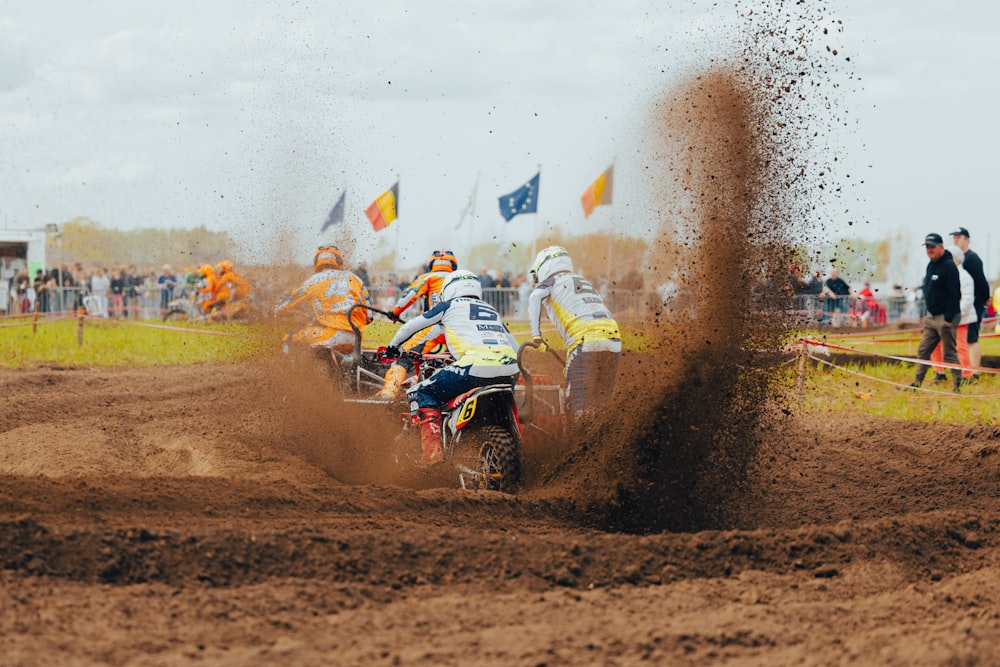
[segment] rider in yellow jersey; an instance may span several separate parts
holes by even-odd
[[[404,324],[397,332],[385,350],[391,356],[396,356],[400,346],[417,333],[430,327],[444,336],[445,344],[456,361],[407,390],[412,415],[419,417],[424,463],[435,463],[444,459],[441,444],[441,406],[454,397],[477,387],[495,384],[515,383],[519,373],[516,350],[517,341],[503,323],[495,308],[482,300],[482,286],[477,275],[464,269],[453,272],[444,282],[441,291],[441,302],[430,310]]]
[[[566,364],[567,403],[572,412],[577,415],[587,408],[594,407],[610,399],[617,373],[619,357],[622,347],[619,327],[597,290],[580,274],[574,273],[571,259],[564,247],[551,246],[538,253],[529,274],[535,286],[529,297],[528,309],[530,330],[535,342],[542,343],[540,324],[542,305],[564,341],[567,355]]]

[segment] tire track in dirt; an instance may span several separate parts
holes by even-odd
[[[774,531],[703,531],[698,533],[625,538],[601,533],[557,534],[510,530],[502,531],[455,525],[440,527],[402,523],[376,531],[367,526],[329,527],[318,521],[315,527],[272,526],[260,521],[254,529],[168,530],[143,528],[100,529],[51,528],[29,517],[0,523],[0,568],[8,571],[94,583],[129,584],[159,582],[174,585],[198,581],[226,587],[257,583],[276,577],[315,578],[393,588],[428,584],[443,585],[487,583],[496,589],[657,585],[682,579],[730,577],[749,570],[783,574],[802,571],[816,578],[835,578],[852,562],[891,563],[915,580],[1000,565],[1000,514],[944,512],[908,516],[905,524],[894,518]]]

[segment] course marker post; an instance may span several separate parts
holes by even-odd
[[[797,384],[797,393],[800,403],[804,401],[805,397],[805,379],[807,356],[807,346],[803,343],[800,348],[800,352],[798,361]]]

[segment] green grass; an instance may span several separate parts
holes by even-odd
[[[921,335],[921,329],[907,329],[909,330],[883,331],[877,333],[848,335],[827,333],[823,331],[797,331],[793,338],[807,338],[839,346],[850,348],[861,353],[874,353],[871,355],[885,355],[915,357],[917,353],[917,348]],[[984,356],[1000,356],[1000,337],[992,338],[985,337],[980,339],[980,346]]]
[[[27,368],[43,365],[75,367],[172,365],[210,362],[233,363],[271,356],[277,352],[284,331],[295,327],[286,321],[275,320],[253,323],[194,324],[100,320],[87,318],[83,324],[82,346],[78,341],[78,323],[76,319],[53,321],[39,320],[36,332],[30,324],[5,327],[0,334],[0,368]],[[371,347],[387,344],[400,325],[376,320],[365,329],[364,346]],[[642,350],[651,343],[651,339],[625,324],[622,328],[625,350]],[[527,322],[516,321],[509,323],[519,342],[530,341]],[[556,349],[563,349],[560,336],[543,328],[546,339]]]
[[[929,371],[921,391],[905,389],[913,380],[916,365],[884,358],[889,356],[915,358],[922,329],[915,328],[906,330],[880,331],[869,333],[835,334],[822,331],[798,331],[792,339],[807,338],[852,350],[830,349],[835,357],[827,358],[814,351],[816,357],[843,367],[836,368],[820,363],[809,362],[806,370],[803,397],[799,397],[797,365],[792,365],[782,377],[778,388],[796,401],[799,409],[810,414],[860,414],[906,420],[1000,425],[1000,412],[997,407],[1000,396],[1000,375],[983,374],[977,384],[962,388],[962,394],[951,393],[951,381],[933,386],[934,370]],[[1000,338],[981,338],[980,345],[984,357],[1000,357]]]
[[[39,321],[36,331],[29,325],[4,328],[0,337],[0,368],[27,368],[44,365],[93,367],[102,366],[140,366],[186,364],[210,362],[240,362],[263,356],[278,348],[281,334],[269,335],[265,328],[232,323],[222,323],[210,326],[200,325],[169,325],[181,330],[155,328],[127,321],[118,322],[88,319],[84,322],[81,345],[77,320],[72,319],[57,321]]]
[[[801,394],[798,364],[790,364],[780,377],[776,386],[800,412],[817,416],[855,414],[916,421],[1000,425],[1000,412],[997,407],[1000,396],[1000,375],[983,374],[976,384],[962,387],[962,394],[951,393],[951,381],[932,386],[933,370],[929,372],[921,390],[915,391],[907,388],[914,376],[914,365],[909,363],[853,361],[837,363],[837,368],[809,361],[806,365]]]

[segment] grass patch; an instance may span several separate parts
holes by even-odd
[[[210,327],[203,325],[169,325],[176,328],[158,328],[128,321],[86,319],[80,344],[77,320],[71,319],[58,321],[40,321],[36,332],[30,325],[6,328],[0,338],[0,368],[27,368],[43,365],[94,367],[170,365],[212,362],[243,362],[267,355],[279,347],[280,333],[274,339],[264,327],[232,323],[220,323]]]
[[[1000,416],[996,408],[1000,393],[1000,375],[983,374],[977,383],[962,387],[961,395],[951,392],[951,379],[939,385],[932,385],[933,369],[929,372],[922,389],[915,391],[906,387],[913,381],[914,369],[913,364],[878,361],[868,363],[860,361],[841,362],[834,367],[809,360],[806,365],[801,394],[798,364],[793,364],[780,376],[777,388],[803,413],[816,416],[854,414],[912,421],[978,424],[1000,426]]]
[[[0,337],[0,368],[28,368],[44,365],[76,367],[176,365],[199,363],[238,363],[272,356],[279,353],[283,333],[298,326],[289,320],[275,320],[208,324],[143,322],[93,319],[84,320],[82,344],[78,344],[78,323],[76,319],[60,320],[39,320],[36,332],[30,324],[6,327]],[[364,347],[386,346],[400,326],[380,319],[365,327]],[[624,349],[632,351],[644,350],[653,343],[651,338],[624,324],[622,330]],[[520,343],[530,340],[527,321],[513,321],[508,324]],[[564,348],[561,339],[551,328],[542,328],[546,338],[556,350]]]
[[[796,342],[800,338],[806,338],[838,346],[849,348],[860,353],[868,353],[872,355],[883,355],[916,357],[918,344],[921,337],[922,330],[918,328],[904,330],[884,331],[868,334],[854,334],[832,333],[821,330],[810,330],[796,332],[793,337]],[[1000,356],[1000,337],[980,337],[980,347],[984,356]],[[987,332],[982,336],[989,336]]]

